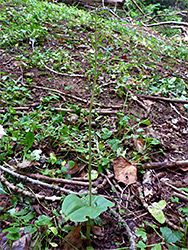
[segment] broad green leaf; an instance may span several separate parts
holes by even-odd
[[[151,122],[148,120],[143,120],[145,121],[141,121],[140,123],[146,125],[151,125]]]
[[[163,227],[161,228],[160,229],[160,230],[165,240],[165,243],[174,243],[181,240],[184,235],[184,234],[179,231],[175,231],[171,232],[173,231],[169,228],[167,227]]]
[[[16,114],[16,110],[11,106],[9,107],[10,113],[15,114]]]
[[[4,195],[8,194],[4,189],[2,183],[0,181],[0,194],[4,194]]]
[[[94,219],[107,209],[107,207],[111,207],[115,205],[114,204],[103,197],[99,196],[92,196],[92,204],[93,205],[89,206],[89,196],[86,197],[86,199],[81,199],[74,194],[69,194],[65,199],[62,205],[62,212],[73,221],[78,222],[83,222],[88,220],[87,216],[88,217],[92,219]]]
[[[22,183],[18,183],[16,186],[24,190],[25,189],[23,184]]]
[[[24,232],[25,234],[28,233],[32,234],[37,231],[37,228],[34,226],[30,225],[26,227],[25,226]]]
[[[156,220],[162,224],[165,222],[165,218],[164,214],[162,210],[166,205],[166,201],[164,200],[160,200],[162,201],[152,203],[148,208],[148,209],[151,214]]]
[[[88,150],[86,148],[82,147],[77,146],[79,147],[77,147],[77,152],[83,153],[87,153]]]
[[[102,130],[104,134],[102,135],[102,139],[106,139],[110,137],[111,137],[112,134],[113,133],[106,128],[103,128]]]
[[[57,231],[56,227],[49,227],[49,229],[54,235],[58,235],[58,229]]]
[[[136,232],[135,235],[140,236],[143,240],[144,241],[146,242],[147,240],[147,235],[144,229],[143,228],[139,228]]]
[[[53,166],[55,164],[57,159],[56,160],[56,155],[54,153],[50,153],[50,157],[51,163]]]
[[[178,246],[173,245],[169,245],[168,248],[168,250],[187,250],[187,247],[186,249],[177,247]]]
[[[152,249],[153,250],[161,250],[162,249],[160,244],[156,244]]]
[[[141,240],[135,245],[142,250],[145,250],[146,248],[146,244],[142,241]]]
[[[178,209],[179,211],[184,213],[186,217],[187,215],[188,217],[188,207],[182,208],[184,207]]]
[[[30,131],[28,132],[27,132],[25,136],[27,149],[31,148],[33,144],[34,140],[34,133]]]
[[[21,216],[25,215],[29,212],[27,208],[26,208],[22,210],[20,210],[20,211],[15,213],[14,215],[17,216]]]
[[[98,176],[98,171],[94,170],[92,170],[91,173],[91,180],[96,180]],[[89,177],[89,176],[88,172],[85,177]]]
[[[33,212],[26,214],[26,215],[21,217],[21,218],[24,222],[28,222],[32,219],[35,218],[35,212]]]
[[[116,139],[111,139],[113,140],[108,140],[107,143],[108,145],[109,143],[110,147],[111,145],[113,150],[115,153],[118,147],[121,142],[120,140]]]
[[[39,217],[38,215],[38,219],[39,220],[35,221],[36,226],[41,226],[46,225],[51,226],[51,221],[50,223],[51,220],[52,219],[45,215],[40,215]]]
[[[9,233],[9,235],[8,233],[6,237],[11,240],[15,241],[21,238],[21,235],[18,233],[12,234],[14,233]]]
[[[12,234],[15,234],[19,232],[20,230],[20,228],[15,227],[11,227],[6,229],[5,230],[4,228],[3,233],[8,232]]]
[[[56,248],[54,247],[58,247],[57,243],[53,242],[48,243],[53,247]]]

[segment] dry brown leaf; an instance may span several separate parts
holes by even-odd
[[[113,160],[113,165],[114,169],[115,177],[119,182],[122,182],[127,185],[130,184],[135,183],[137,180],[137,168],[134,166],[127,160],[123,157],[117,157],[117,158]]]
[[[153,104],[153,101],[149,100],[143,100],[144,104],[147,104],[149,106]]]
[[[66,241],[64,243],[61,249],[64,250],[75,250],[75,246],[77,249],[81,249],[82,247],[82,242],[80,230],[81,230],[81,225],[77,225],[73,230],[71,230],[65,238]],[[71,246],[72,244],[74,247],[74,248]]]
[[[72,175],[79,171],[80,168],[79,167],[77,163],[75,162],[74,166],[72,167],[70,167],[68,163],[65,165],[65,168],[69,171],[67,173]]]
[[[20,163],[17,164],[16,168],[23,169],[28,168],[33,166],[37,166],[35,165],[39,166],[40,164],[35,161],[26,161],[28,160],[24,161]]]
[[[143,151],[145,148],[146,144],[144,140],[142,139],[144,138],[140,138],[134,139],[133,137],[133,142],[135,146],[138,151]]]
[[[185,172],[188,171],[188,167],[181,167],[178,169],[180,169]]]
[[[14,61],[13,63],[15,67],[19,67],[21,63],[20,61]]]

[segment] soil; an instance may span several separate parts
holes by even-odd
[[[125,98],[127,98],[124,112],[126,116],[132,116],[141,120],[147,119],[151,122],[151,126],[142,125],[144,135],[148,138],[155,138],[162,143],[154,147],[149,151],[150,162],[174,162],[173,167],[160,166],[151,170],[152,196],[147,200],[148,204],[162,200],[166,201],[165,213],[170,223],[164,223],[163,226],[168,226],[173,230],[177,230],[176,225],[180,226],[177,217],[186,220],[178,210],[179,206],[186,207],[188,203],[186,199],[180,197],[181,204],[173,202],[168,198],[173,196],[176,188],[188,188],[188,176],[187,167],[174,164],[178,161],[187,161],[188,155],[188,113],[183,104],[169,101],[160,96],[158,100],[152,100],[146,90],[137,88],[137,82],[133,79],[128,79],[132,89],[127,89],[124,85],[124,92],[121,96],[116,93],[116,88],[118,73],[114,72],[113,76],[105,71],[97,80],[97,87],[98,91],[95,95],[93,108],[97,108],[98,116],[93,116],[92,125],[96,131],[100,131],[104,124],[109,126],[115,137],[119,129],[117,122],[119,118],[118,112],[122,112]],[[90,66],[89,59],[84,59],[83,52],[92,48],[88,45],[79,46],[73,43],[71,50],[75,65],[82,66],[74,69],[75,76],[58,74],[59,70],[49,64],[38,67],[28,66],[25,60],[17,61],[18,56],[24,56],[24,52],[32,53],[31,45],[27,42],[9,49],[1,49],[0,60],[0,72],[4,72],[20,83],[29,88],[31,97],[24,106],[20,107],[15,103],[11,103],[19,116],[31,112],[39,105],[44,96],[56,94],[61,96],[61,103],[52,101],[51,105],[56,113],[58,108],[67,109],[67,103],[80,106],[88,111],[91,95],[91,81],[89,81],[85,72]],[[127,224],[137,243],[140,237],[135,236],[136,228],[143,227],[143,220],[161,227],[160,223],[155,220],[148,211],[138,192],[138,187],[143,188],[143,169],[141,166],[148,162],[143,149],[143,154],[136,164],[139,170],[136,183],[127,186],[123,183],[119,183],[113,176],[104,171],[104,174],[108,177],[104,183],[106,177],[100,174],[97,180],[92,183],[94,187],[99,186],[98,193],[108,198],[116,204],[114,209]],[[113,249],[130,246],[130,236],[121,222],[108,210],[101,215],[103,226],[93,226],[91,230],[92,236],[91,245],[95,249]],[[174,76],[182,78],[188,84],[185,74],[188,70],[185,62],[169,62],[167,56],[160,65],[156,65],[154,74],[159,74],[162,78]],[[49,204],[51,211],[60,208],[61,203],[57,201],[53,202],[40,202],[34,198],[32,204],[36,216],[45,215],[52,217],[53,213],[48,210]],[[67,155],[67,159],[77,159],[77,154],[73,152],[64,152],[59,148],[54,148],[51,142],[46,139],[40,147],[46,155],[53,151],[56,155]],[[32,189],[34,193],[50,197],[54,195],[58,196],[62,192],[22,181],[27,187]],[[47,48],[61,48],[66,51],[66,43],[64,39],[54,39],[42,41],[42,47]],[[111,59],[120,54],[120,60],[126,60],[130,63],[134,49],[146,49],[136,44],[133,48],[126,42],[123,47],[129,46],[129,51],[126,55],[126,59],[122,59],[123,53],[114,49],[111,53]],[[131,162],[136,147],[134,140],[131,138],[125,141],[126,157]],[[144,225],[148,238],[147,245],[161,242],[160,238],[154,233],[151,227]],[[4,208],[1,213],[11,206],[13,191],[11,196],[0,194],[0,207]],[[60,183],[61,187],[78,192],[89,188],[82,186],[74,186]],[[83,181],[88,166],[87,161],[82,170],[71,175]],[[64,116],[66,124],[74,124],[77,118],[70,112],[66,112]],[[73,30],[78,40],[87,40],[89,31],[84,33]],[[0,225],[1,229],[6,229],[12,219],[1,221]],[[130,67],[130,73],[135,76],[140,74],[140,70],[136,67]],[[1,99],[0,103],[1,113],[8,109]],[[86,129],[88,121],[87,116],[79,128]],[[15,147],[15,156],[20,154],[19,147]],[[154,72],[147,71],[146,75],[150,78]],[[130,126],[135,126],[135,119],[130,120]],[[111,162],[109,170],[113,175],[114,170]],[[168,64],[170,69],[164,68],[163,63]],[[28,85],[28,78],[32,80],[32,84]],[[36,43],[35,51],[41,45]],[[86,246],[84,240],[82,246],[84,250]],[[65,249],[62,245],[55,249]],[[22,209],[21,202],[17,209]],[[174,99],[170,92],[168,97]],[[123,128],[121,135],[127,131]],[[168,249],[165,244],[162,249]],[[37,149],[40,145],[33,145]],[[140,93],[148,96],[139,96]],[[112,191],[115,185],[116,192]],[[83,224],[82,231],[86,230]],[[160,39],[164,39],[158,35],[155,34]],[[110,114],[104,114],[100,111],[106,112]],[[106,45],[110,42],[106,39]],[[174,72],[170,70],[173,66]],[[146,55],[150,52],[146,51]],[[26,201],[26,197],[22,198]],[[58,243],[58,239],[54,240]]]

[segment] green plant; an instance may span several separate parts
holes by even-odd
[[[89,182],[89,194],[86,198],[82,200],[75,195],[71,194],[64,199],[62,206],[62,212],[72,220],[72,221],[79,222],[87,221],[87,239],[90,240],[90,224],[91,224],[90,220],[96,218],[109,207],[111,207],[115,205],[111,202],[102,197],[92,195],[92,169],[91,165],[92,159],[92,143],[91,139],[92,135],[92,129],[91,125],[92,115],[93,100],[95,92],[97,77],[98,77],[97,70],[98,49],[97,48],[97,33],[98,35],[97,26],[97,14],[95,14],[95,26],[94,49],[95,50],[94,57],[94,79],[91,98],[90,102],[89,115],[89,168],[88,172]]]

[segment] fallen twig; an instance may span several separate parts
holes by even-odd
[[[183,116],[176,108],[177,107],[173,106],[170,102],[170,105],[181,118],[185,120],[188,120],[188,118]]]
[[[110,185],[115,193],[116,193],[117,197],[121,197],[120,196],[117,190],[113,184],[108,177],[108,176],[102,173],[101,174],[102,176],[106,178],[107,181]]]
[[[74,77],[80,77],[84,78],[85,76],[84,75],[76,74],[72,74],[66,73],[58,72],[50,68],[46,65],[45,65],[43,61],[42,60],[40,61],[45,68],[54,73],[57,74],[65,76]]]
[[[17,186],[14,185],[6,180],[2,174],[0,174],[0,181],[3,183],[12,190],[16,192],[16,193],[20,193],[24,195],[29,197],[38,199],[43,200],[54,201],[59,201],[63,198],[61,197],[53,196],[49,196],[49,197],[45,195],[35,194],[33,194],[30,192],[22,189]]]
[[[173,25],[171,24],[176,25],[188,26],[188,23],[184,22],[169,21],[165,21],[167,22],[154,23],[146,26],[149,27],[157,26],[164,25]]]
[[[171,180],[165,178],[161,178],[160,181],[164,183],[162,184],[164,184],[170,187],[177,192],[187,197],[188,195],[188,193],[180,189],[179,189],[173,185],[168,182],[169,181]]]
[[[188,202],[188,200],[187,196],[180,194],[176,192],[173,192],[173,196],[175,196],[179,198],[181,200],[185,202]]]
[[[130,244],[129,249],[131,250],[135,250],[137,249],[133,234],[132,233],[128,225],[124,219],[113,209],[110,208],[110,211],[113,216],[118,219],[119,223],[120,221],[122,225],[126,230],[127,234],[128,235]]]
[[[19,174],[12,171],[0,165],[0,169],[18,178],[31,182],[32,184],[44,186],[48,188],[53,189],[69,194],[73,193],[79,195],[79,193],[71,191],[72,190],[65,189],[61,187],[54,185],[42,182],[38,180],[35,180],[31,178],[24,175]]]
[[[155,100],[159,100],[169,102],[180,103],[184,104],[188,104],[188,100],[174,99],[168,98],[157,96],[151,96],[139,94],[137,94],[137,96],[147,99]]]
[[[61,96],[64,100],[65,102],[65,99],[62,95],[66,96],[70,98],[72,98],[85,103],[88,103],[88,101],[76,96],[69,94],[63,92],[56,89],[53,89],[46,87],[34,85],[33,87],[32,85],[32,87],[45,90],[55,92],[61,95]]]
[[[184,166],[184,167],[188,166],[188,160],[184,160],[186,161],[180,161],[172,162],[166,161],[168,162],[152,162],[143,164],[143,167],[147,169],[163,168],[167,168],[180,167]]]
[[[47,176],[41,175],[38,173],[34,174],[30,173],[27,173],[19,171],[20,174],[23,174],[29,177],[34,178],[38,180],[42,180],[58,183],[62,183],[74,185],[87,186],[89,186],[89,182],[86,182],[71,180],[59,178],[55,178]]]

